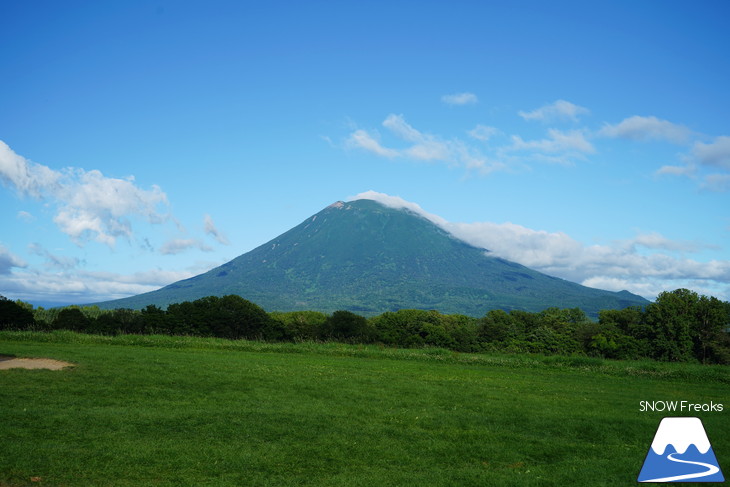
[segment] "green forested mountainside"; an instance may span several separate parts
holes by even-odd
[[[125,308],[140,309],[150,304],[161,306],[211,295],[237,294],[260,305],[268,311],[315,310],[325,312],[347,310],[369,315],[405,308],[434,309],[442,312],[481,316],[491,309],[538,311],[549,307],[580,308],[594,318],[600,309],[617,309],[649,303],[643,298],[625,291],[619,293],[595,289],[543,274],[516,263],[492,256],[488,252],[457,239],[433,223],[407,210],[389,208],[369,199],[333,204],[281,235],[255,249],[203,274],[171,284],[157,291],[98,304],[103,308]]]

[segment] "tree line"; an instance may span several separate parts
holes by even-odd
[[[368,318],[343,310],[329,314],[313,311],[267,312],[257,305],[237,295],[213,296],[169,305],[165,310],[152,304],[141,310],[120,309],[102,310],[95,306],[74,306],[46,309],[0,296],[0,330],[67,330],[104,335],[127,334],[161,334],[275,341],[338,341],[352,343],[376,343],[399,347],[439,347],[461,352],[499,351],[556,355],[583,355],[614,359],[653,359],[661,361],[730,364],[730,303],[685,289],[662,293],[648,306],[599,311],[598,321],[590,320],[580,308],[549,308],[539,312],[490,310],[482,319],[455,314],[443,314],[433,310],[403,309]]]

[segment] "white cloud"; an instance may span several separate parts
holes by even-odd
[[[730,191],[730,174],[710,174],[705,177],[703,182],[700,188],[707,191],[716,192],[725,192]]]
[[[610,245],[585,245],[562,232],[550,232],[543,230],[536,230],[512,223],[477,222],[473,223],[454,223],[427,212],[418,205],[400,198],[369,191],[358,195],[351,199],[372,199],[392,208],[406,208],[426,218],[458,238],[474,246],[487,249],[491,255],[519,263],[542,272],[593,287],[617,291],[625,289],[652,300],[659,292],[691,284],[693,289],[706,289],[722,299],[730,299],[730,261],[717,261],[702,262],[688,258],[683,255],[714,247],[697,242],[671,240],[657,233],[642,233],[629,240],[616,242]],[[679,256],[670,255],[677,252],[683,254]]]
[[[230,243],[226,236],[219,231],[216,227],[210,215],[206,214],[204,217],[204,229],[205,233],[212,236],[215,240],[224,245],[230,245]]]
[[[550,153],[571,152],[590,153],[594,153],[595,149],[591,143],[585,138],[585,134],[581,131],[576,130],[565,132],[555,129],[548,129],[548,138],[534,141],[524,141],[520,136],[512,136],[513,143],[512,150],[526,150]]]
[[[386,194],[370,190],[354,196],[347,199],[348,201],[364,199],[378,202],[387,207],[398,209],[406,209],[423,217],[440,226],[444,225],[448,222],[440,216],[426,212],[421,206],[416,203],[408,201],[398,196],[393,196]]]
[[[692,165],[674,166],[676,165],[664,165],[654,174],[661,175],[690,176],[694,174],[697,169]]]
[[[715,138],[713,142],[709,143],[696,142],[691,153],[699,163],[724,169],[730,170],[730,136],[720,136]]]
[[[4,246],[0,244],[0,275],[3,275],[11,273],[13,268],[23,268],[27,266],[27,263],[12,253]]]
[[[498,129],[494,127],[478,124],[476,127],[468,132],[468,135],[478,140],[487,141],[501,132]]]
[[[638,247],[642,247],[652,249],[669,250],[667,251],[693,253],[705,249],[716,247],[693,241],[675,240],[669,239],[656,232],[642,233],[631,239],[620,243],[626,248],[634,250]]]
[[[553,103],[539,108],[530,112],[519,111],[518,114],[524,119],[529,121],[534,120],[545,122],[560,121],[564,120],[573,121],[578,121],[580,116],[589,113],[589,110],[585,108],[564,100],[558,100]]]
[[[696,141],[690,152],[681,156],[685,165],[664,165],[654,174],[659,175],[687,176],[698,181],[700,190],[714,192],[730,192],[730,136],[718,136],[708,143]],[[721,171],[711,173],[708,171]]]
[[[17,218],[21,220],[26,222],[30,222],[35,220],[35,218],[31,213],[22,210],[17,213]]]
[[[157,212],[158,205],[167,205],[167,197],[158,186],[153,186],[151,190],[144,190],[134,185],[132,178],[125,180],[105,177],[100,171],[94,170],[87,172],[80,169],[69,171],[70,178],[55,195],[61,203],[54,220],[62,231],[78,242],[90,237],[97,241],[113,246],[117,237],[132,238],[132,228],[128,216],[141,216],[151,223],[159,224],[164,222],[169,216]]]
[[[451,105],[463,105],[474,104],[478,103],[478,99],[476,95],[468,92],[460,93],[446,95],[442,96],[441,100],[445,103]]]
[[[389,158],[394,158],[400,155],[398,151],[396,150],[383,147],[374,137],[364,130],[359,129],[350,134],[350,135],[346,142],[347,147],[355,147],[364,149],[379,156]]]
[[[542,230],[534,230],[509,222],[505,223],[480,222],[476,223],[449,223],[443,226],[447,230],[454,235],[472,245],[486,249],[495,255],[520,263],[529,267],[539,268],[558,265],[571,265],[571,260],[580,248],[580,244],[562,232],[549,232]]]
[[[402,115],[389,114],[381,124],[398,138],[411,144],[405,148],[397,149],[384,147],[377,139],[364,130],[358,129],[351,133],[346,142],[346,146],[361,148],[379,156],[389,158],[404,158],[417,161],[432,162],[440,162],[485,174],[505,168],[504,164],[486,157],[477,149],[469,146],[459,139],[444,139],[438,136],[422,132],[407,123]]]
[[[686,143],[692,133],[687,127],[680,125],[652,116],[632,116],[614,125],[606,124],[598,133],[603,136],[617,138],[622,138],[639,141],[663,140],[677,144],[681,144]]]
[[[81,262],[80,259],[76,258],[61,256],[53,254],[46,249],[39,243],[32,243],[28,245],[28,251],[33,254],[46,258],[46,267],[56,269],[61,269],[66,270],[78,267]]]
[[[107,272],[93,272],[74,270],[63,270],[59,272],[39,272],[35,270],[28,270],[0,276],[0,288],[13,298],[33,302],[50,302],[64,304],[84,304],[120,298],[153,291],[173,282],[191,277],[207,270],[214,266],[207,266],[201,269],[177,271],[171,271],[158,269],[130,274],[122,274]]]
[[[172,255],[184,252],[190,249],[197,249],[206,252],[212,251],[213,249],[198,239],[173,239],[168,241],[160,248],[160,252],[164,255]]]
[[[454,141],[452,148],[460,165],[461,165],[469,171],[475,171],[482,175],[486,175],[496,171],[507,170],[507,165],[500,161],[492,159],[483,155],[476,149],[470,147],[460,141]]]
[[[423,133],[417,130],[407,123],[402,115],[397,115],[391,114],[384,120],[383,125],[401,139],[413,143],[413,145],[401,151],[402,155],[413,159],[425,161],[434,161],[453,162],[453,154],[449,142],[432,135]]]
[[[63,175],[45,166],[34,163],[17,154],[4,142],[0,140],[0,179],[5,184],[15,188],[23,196],[30,196],[36,198],[40,198],[50,191],[54,191]]]
[[[555,129],[548,129],[548,138],[538,140],[526,141],[519,136],[515,135],[512,136],[512,145],[501,148],[501,152],[530,152],[532,156],[548,161],[567,165],[572,163],[576,159],[585,159],[585,155],[595,153],[595,148],[587,139],[584,132],[579,130],[574,130],[566,132]]]
[[[402,114],[389,114],[382,123],[388,134],[396,139],[384,145],[378,133],[357,129],[349,135],[345,146],[359,148],[381,157],[422,162],[436,162],[466,169],[469,174],[474,172],[484,175],[513,168],[528,167],[531,162],[544,162],[570,166],[598,152],[594,143],[597,137],[622,138],[640,141],[659,140],[689,146],[691,138],[700,136],[686,127],[652,116],[631,116],[614,125],[606,124],[600,130],[594,131],[584,128],[569,130],[547,128],[545,137],[529,140],[518,134],[512,135],[509,142],[490,143],[495,136],[502,133],[497,127],[479,124],[467,132],[469,138],[490,144],[476,144],[474,140],[445,137],[422,131],[407,122]],[[697,180],[701,190],[717,192],[730,191],[727,175],[730,168],[730,136],[719,136],[708,142],[695,142],[690,151],[679,156],[677,163],[664,164],[653,172],[657,176],[683,176]],[[555,120],[578,120],[581,115],[588,113],[587,109],[562,99],[531,112],[519,112],[524,119],[548,122]],[[707,174],[714,167],[716,174]]]
[[[60,229],[80,245],[89,240],[95,240],[113,247],[118,237],[132,238],[132,225],[128,217],[140,217],[153,224],[163,223],[169,218],[169,214],[161,213],[157,209],[168,205],[167,197],[157,185],[147,190],[135,186],[133,178],[119,179],[106,177],[98,170],[87,171],[76,168],[68,168],[63,171],[55,171],[46,166],[34,163],[14,153],[4,142],[0,141],[0,179],[23,195],[46,201],[57,208],[54,221]]]
[[[390,114],[383,122],[382,125],[392,131],[396,135],[402,139],[411,142],[421,143],[428,139],[432,139],[432,136],[428,136],[415,129],[405,121],[403,115]]]

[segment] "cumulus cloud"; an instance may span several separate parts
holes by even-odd
[[[687,127],[680,125],[652,116],[632,116],[614,125],[606,124],[598,133],[603,136],[615,138],[621,138],[640,141],[662,140],[677,144],[681,144],[686,143],[692,133]]]
[[[586,245],[561,232],[553,232],[532,229],[509,222],[505,223],[482,222],[468,223],[449,222],[437,215],[429,213],[416,204],[400,198],[368,190],[351,199],[372,199],[392,208],[405,208],[418,214],[438,225],[456,237],[476,247],[483,248],[491,255],[514,261],[542,272],[593,287],[616,291],[625,289],[651,299],[662,291],[684,286],[699,290],[706,290],[710,294],[730,300],[730,262],[714,260],[704,263],[685,256],[712,247],[698,242],[672,240],[654,232],[639,234],[631,239],[606,245]]]
[[[478,103],[478,99],[476,95],[468,92],[460,93],[446,95],[442,96],[441,100],[445,103],[451,105],[463,105],[474,104]]]
[[[226,236],[219,231],[216,227],[210,215],[206,214],[204,217],[204,230],[207,235],[211,235],[215,240],[224,245],[229,245],[230,243]]]
[[[588,109],[564,100],[558,100],[550,104],[539,108],[530,112],[519,111],[518,114],[524,119],[530,121],[534,120],[543,122],[564,121],[578,121],[580,116],[589,113]]]
[[[67,181],[55,195],[60,205],[54,220],[61,230],[78,242],[90,237],[97,241],[113,246],[117,237],[131,238],[132,228],[128,216],[139,216],[154,224],[163,223],[169,216],[157,212],[158,205],[167,205],[167,197],[157,185],[148,191],[135,186],[133,178],[119,179],[105,177],[100,171],[94,170],[87,172],[80,169],[68,171]]]
[[[154,224],[162,223],[169,218],[168,214],[160,212],[160,208],[169,205],[165,194],[157,185],[147,190],[134,185],[134,178],[121,179],[105,177],[99,170],[86,171],[78,168],[68,168],[62,171],[56,171],[28,160],[12,151],[4,142],[0,141],[0,178],[6,186],[12,187],[21,195],[43,200],[54,206],[56,211],[54,221],[61,231],[67,234],[79,245],[89,240],[95,240],[113,247],[118,237],[132,238],[132,226],[129,217],[140,217]]]

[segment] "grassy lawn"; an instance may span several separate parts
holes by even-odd
[[[461,355],[441,350],[398,350],[331,344],[269,344],[208,339],[124,336],[112,338],[60,333],[45,334],[1,332],[0,354],[60,359],[77,364],[72,370],[0,370],[0,486],[184,486],[301,485],[334,486],[634,485],[659,420],[666,415],[701,417],[726,478],[730,472],[730,373],[729,368],[517,356]],[[724,403],[724,412],[674,414],[638,411],[640,400],[687,400],[697,403]]]

